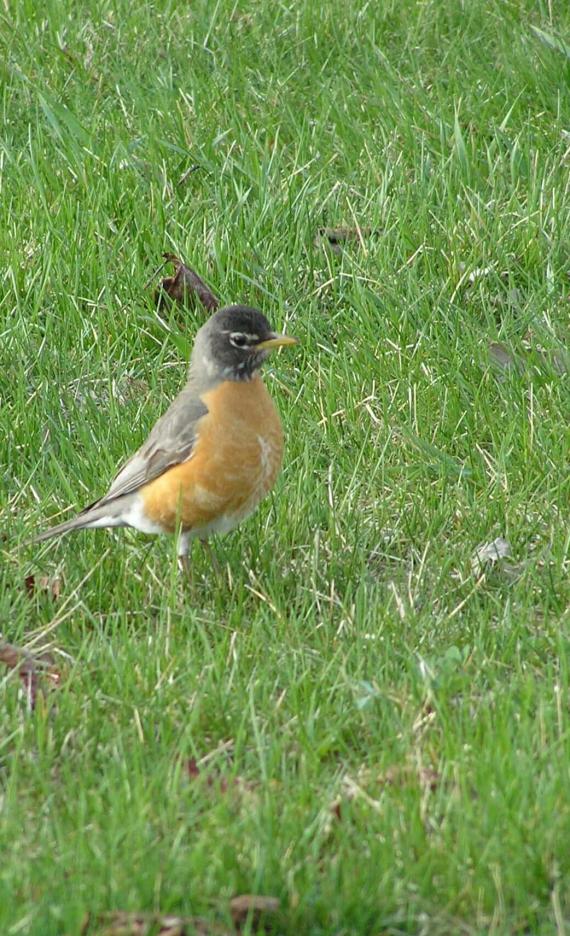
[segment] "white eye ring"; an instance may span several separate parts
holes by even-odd
[[[242,333],[236,332],[230,334],[230,342],[234,347],[238,348],[242,348],[246,347],[248,343],[248,339],[246,335]]]

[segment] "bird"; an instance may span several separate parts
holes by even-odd
[[[299,343],[295,337],[275,332],[263,312],[246,305],[230,305],[217,310],[196,333],[185,386],[153,427],[145,442],[118,471],[106,494],[73,517],[40,533],[30,542],[37,543],[81,529],[131,527],[146,534],[177,534],[177,554],[180,568],[190,570],[189,554],[191,541],[197,537],[205,543],[212,534],[226,534],[251,514],[272,488],[282,465],[284,441],[281,419],[259,371],[272,350]]]

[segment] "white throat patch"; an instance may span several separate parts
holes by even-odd
[[[201,362],[205,372],[210,378],[214,378],[219,372],[214,361],[207,355],[203,355]]]

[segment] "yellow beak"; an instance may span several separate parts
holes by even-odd
[[[284,335],[276,335],[259,343],[255,346],[255,350],[270,350],[278,347],[295,345],[299,343],[298,339],[292,336]]]

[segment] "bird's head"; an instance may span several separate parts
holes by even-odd
[[[198,330],[192,355],[191,372],[202,373],[208,380],[234,380],[238,381],[251,379],[271,351],[276,348],[299,343],[296,338],[275,332],[264,315],[254,308],[241,305],[232,305],[219,310]]]

